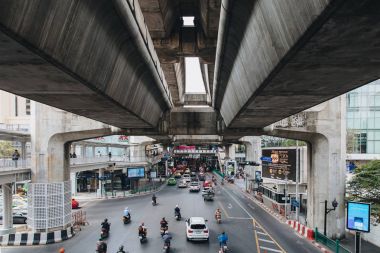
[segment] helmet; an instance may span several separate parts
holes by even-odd
[[[162,220],[165,220],[165,217],[163,217]]]
[[[142,221],[141,226],[144,226],[144,222],[143,223]]]
[[[124,246],[122,244],[119,248],[120,251],[124,249]]]
[[[169,233],[167,229],[164,233],[167,234]]]
[[[106,218],[105,217],[104,222],[108,222],[108,219]]]
[[[178,203],[176,206],[177,207],[179,207]]]
[[[64,253],[65,251],[65,249],[64,248],[60,248],[59,251],[59,253]]]

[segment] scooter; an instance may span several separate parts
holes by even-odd
[[[104,242],[99,243],[99,241],[96,248],[96,252],[99,253],[106,253],[107,249],[107,244]]]
[[[181,214],[178,212],[175,213],[175,218],[177,221],[181,220]]]
[[[152,201],[152,206],[156,206],[157,204],[157,202],[153,200]]]
[[[164,227],[162,227],[161,226],[160,231],[162,237],[164,235],[166,230],[168,230],[168,226]]]
[[[170,251],[170,243],[166,243],[165,241],[163,249],[163,253],[169,253]]]
[[[218,224],[222,223],[221,222],[221,215],[216,215],[216,217],[215,217]]]
[[[101,229],[100,238],[104,239],[108,237],[109,235],[109,231],[104,228]]]
[[[227,244],[225,244],[221,246],[219,250],[219,253],[224,253],[228,252],[228,249]]]
[[[141,244],[146,242],[147,241],[146,232],[146,230],[144,235],[144,233],[140,233],[139,235],[139,239]]]
[[[126,224],[130,223],[131,219],[131,217],[129,216],[123,216],[123,218],[122,219],[124,224]]]

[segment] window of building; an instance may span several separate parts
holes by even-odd
[[[26,115],[30,115],[31,113],[31,103],[30,99],[26,99]]]

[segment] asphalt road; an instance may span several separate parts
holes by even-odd
[[[218,243],[216,237],[222,231],[226,231],[229,237],[229,244],[230,252],[269,252],[321,252],[305,239],[300,237],[286,225],[282,224],[250,200],[242,195],[234,185],[226,185],[222,187],[218,184],[214,201],[208,201],[204,202],[201,193],[189,193],[187,189],[179,189],[174,186],[167,186],[157,194],[158,206],[151,206],[151,195],[122,199],[113,199],[89,202],[84,208],[90,225],[86,226],[73,238],[64,242],[55,244],[27,247],[3,247],[0,253],[11,253],[32,252],[51,253],[58,252],[59,248],[64,247],[68,253],[80,253],[95,252],[96,242],[99,238],[101,222],[106,216],[111,223],[111,231],[108,241],[108,252],[117,252],[119,245],[124,245],[126,250],[130,253],[145,252],[162,252],[163,243],[159,231],[159,222],[163,216],[169,221],[169,230],[173,236],[171,253],[187,253],[191,252],[208,253],[218,252]],[[193,216],[201,216],[207,219],[210,232],[210,242],[187,242],[185,234],[185,218]],[[144,221],[148,231],[148,243],[140,244],[137,235],[137,226]],[[124,225],[121,220],[123,210],[126,205],[131,209],[132,219],[131,223]],[[217,224],[214,219],[214,212],[219,206],[222,210],[222,224]],[[174,208],[177,203],[181,207],[182,221],[175,221],[174,216]]]

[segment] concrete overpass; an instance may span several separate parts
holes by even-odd
[[[130,135],[145,135],[169,142],[181,140],[187,141],[205,139],[209,142],[235,142],[243,136],[260,135],[268,125],[379,78],[380,47],[379,2],[375,0],[309,0],[299,1],[241,0],[203,1],[187,0],[173,1],[117,0],[81,1],[37,0],[32,2],[19,0],[0,0],[0,88],[13,93],[80,115],[121,128],[123,133]],[[110,126],[94,124],[87,132],[84,128],[64,134],[51,131],[47,137],[41,129],[36,132],[44,141],[37,153],[47,154],[41,162],[51,169],[47,173],[33,174],[37,181],[46,182],[67,180],[65,155],[67,142],[115,133]],[[199,97],[186,93],[184,56],[199,56],[206,93]],[[331,151],[322,148],[326,143],[326,136],[319,141],[309,139],[314,144],[313,148],[322,154]],[[181,18],[187,15],[195,17],[194,26],[188,27],[184,26]],[[183,108],[183,105],[201,105],[212,105],[208,109],[192,108]],[[282,135],[281,130],[272,133]]]

